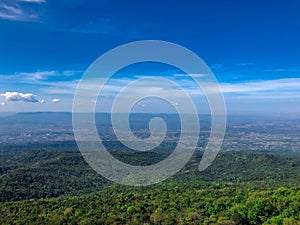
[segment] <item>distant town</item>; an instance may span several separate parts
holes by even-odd
[[[229,151],[252,152],[254,151],[266,153],[293,154],[300,154],[300,121],[296,119],[283,118],[279,119],[265,118],[261,117],[257,118],[242,116],[235,117],[230,115],[228,118],[227,129],[222,148],[222,151]],[[1,126],[0,129],[0,146],[30,143],[42,143],[61,142],[68,141],[75,142],[74,137],[70,113],[42,113],[24,114],[20,113],[6,117],[0,117]],[[110,124],[105,120],[100,119],[97,123],[99,134],[102,140],[107,141],[118,141]],[[171,144],[177,141],[180,134],[180,124],[174,125],[175,118],[171,115],[164,115],[168,125],[168,119],[172,126],[168,130],[164,141]],[[201,123],[201,130],[199,139],[198,150],[204,150],[210,133],[210,125],[209,117],[206,115]],[[144,119],[132,120],[133,126],[132,130],[135,135],[143,138],[149,136],[149,131],[147,128],[148,119]],[[34,124],[29,121],[35,121]],[[14,121],[13,125],[10,121]]]

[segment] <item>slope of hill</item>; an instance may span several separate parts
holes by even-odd
[[[244,224],[281,224],[285,225],[294,224],[300,224],[300,218],[299,212],[300,204],[300,187],[259,190],[247,185],[240,187],[236,187],[232,184],[224,183],[203,183],[195,180],[189,183],[170,181],[144,188],[137,188],[121,186],[112,186],[105,188],[101,191],[93,194],[71,197],[63,197],[48,199],[30,200],[14,202],[8,202],[0,203],[0,224],[138,224],[221,224],[225,225]]]
[[[1,158],[0,163],[0,201],[13,201],[27,199],[57,197],[63,195],[79,195],[101,190],[104,187],[110,182],[96,173],[84,160],[79,151],[43,151],[21,151]],[[295,156],[288,156],[257,154],[233,153],[223,153],[219,155],[211,166],[203,172],[197,172],[198,164],[202,155],[202,152],[197,152],[186,166],[173,178],[178,182],[227,182],[240,183],[251,182],[261,186],[268,187],[293,186],[298,184],[300,179],[300,158]],[[167,156],[165,152],[158,152],[146,153],[147,157],[143,158],[141,154],[137,154],[134,152],[125,152],[117,151],[113,153],[122,160],[138,165],[143,165],[150,157],[154,162]]]

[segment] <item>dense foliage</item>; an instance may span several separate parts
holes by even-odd
[[[1,224],[282,224],[286,225],[291,224],[300,224],[300,217],[299,213],[300,205],[300,188],[281,188],[273,190],[254,190],[248,186],[240,187],[235,187],[229,184],[205,184],[195,181],[189,184],[169,182],[145,188],[137,188],[118,186],[114,186],[108,187],[97,193],[78,197],[62,197],[49,199],[29,200],[18,202],[10,202],[0,203]]]
[[[197,170],[202,153],[198,151],[186,166],[175,176],[164,182],[147,187],[130,187],[113,184],[94,172],[86,163],[78,151],[47,151],[31,150],[29,151],[0,151],[0,224],[285,224],[300,224],[300,158],[295,156],[285,156],[261,154],[227,153],[221,153],[210,167],[202,173]],[[160,160],[168,155],[165,151],[149,152],[144,155],[129,151],[117,151],[112,153],[120,159],[138,165],[143,165],[146,159]]]
[[[0,201],[12,201],[36,198],[42,198],[57,197],[63,195],[76,195],[85,194],[100,190],[105,186],[111,183],[92,170],[84,160],[79,152],[73,151],[20,151],[10,155],[2,153],[0,164]],[[211,166],[203,172],[198,172],[197,168],[202,154],[198,152],[185,167],[173,178],[179,181],[190,182],[195,180],[199,181],[230,182],[238,183],[251,182],[266,187],[295,186],[300,181],[300,158],[298,157],[258,154],[226,153],[220,154]],[[156,161],[166,156],[165,153],[154,152],[143,155],[132,152],[120,152],[113,153],[119,158],[125,161],[135,164],[143,164],[145,160],[150,158]]]
[[[100,176],[86,164],[79,152],[37,151],[26,151],[12,156],[11,158],[1,163],[0,172],[2,174],[0,177],[0,201],[12,201],[26,199],[52,197],[57,197],[61,195],[76,195],[93,192],[94,191],[99,190],[109,182]]]

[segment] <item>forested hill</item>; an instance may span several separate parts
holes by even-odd
[[[255,184],[248,183],[241,186],[236,186],[231,183],[203,183],[196,179],[194,179],[189,182],[177,182],[173,180],[149,187],[139,188],[120,186],[109,186],[96,193],[87,195],[70,197],[63,197],[0,203],[0,224],[52,224],[80,224],[84,225],[97,224],[165,224],[217,224],[221,225],[266,224],[270,224],[295,225],[300,224],[300,217],[299,213],[300,203],[300,191],[299,187],[283,188],[268,188],[264,190],[256,188]]]
[[[84,160],[79,151],[34,151],[32,150],[10,153],[1,152],[0,163],[0,199],[2,202],[7,201],[13,201],[25,199],[57,197],[63,195],[74,195],[85,194],[100,190],[107,185],[111,183],[91,169]],[[223,153],[219,154],[211,166],[203,172],[198,172],[197,168],[202,154],[201,152],[197,152],[186,166],[173,178],[178,182],[230,182],[234,184],[240,184],[249,182],[265,188],[269,187],[292,186],[298,185],[300,178],[300,158],[295,156],[287,156],[260,154],[228,153]],[[137,165],[144,165],[149,162],[149,158],[154,161],[158,161],[167,156],[166,152],[162,151],[139,154],[133,151],[123,152],[117,151],[112,153],[122,161]]]

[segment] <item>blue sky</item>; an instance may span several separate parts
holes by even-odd
[[[151,39],[173,42],[188,48],[200,56],[211,68],[223,88],[228,114],[253,114],[258,113],[291,115],[300,116],[300,0],[277,1],[257,0],[248,1],[232,0],[180,1],[176,0],[156,1],[127,1],[101,0],[97,1],[83,0],[0,0],[0,111],[71,111],[74,92],[83,73],[92,62],[103,53],[119,45],[134,41]],[[112,85],[117,90],[125,84],[121,81],[147,75],[171,77],[179,72],[163,66],[143,64],[133,69],[124,70],[122,77],[113,79]],[[176,76],[176,81],[192,89],[187,79]],[[109,111],[109,107],[100,107],[100,111]]]

